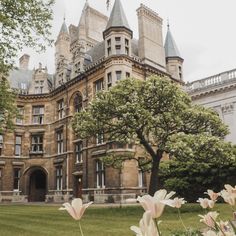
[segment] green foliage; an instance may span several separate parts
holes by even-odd
[[[19,0],[15,1],[9,0],[1,0],[0,3],[0,74],[6,75],[8,71],[12,68],[14,59],[17,55],[17,53],[25,47],[31,47],[38,51],[44,50],[46,45],[49,44],[49,46],[52,42],[48,37],[50,34],[51,25],[50,22],[52,19],[52,10],[51,8],[55,0]]]
[[[154,194],[157,189],[158,183],[158,174],[153,174],[158,172],[159,163],[164,154],[170,154],[170,157],[182,161],[188,161],[193,159],[198,161],[224,163],[230,160],[235,153],[235,149],[230,143],[224,143],[223,138],[228,132],[227,128],[213,110],[198,106],[192,104],[190,98],[181,88],[178,84],[174,83],[168,78],[153,76],[144,81],[132,78],[122,80],[115,86],[106,91],[98,92],[86,110],[76,114],[72,122],[72,126],[75,132],[81,139],[94,137],[98,134],[104,134],[107,140],[128,143],[134,143],[143,147],[145,152],[142,158],[137,161],[141,169],[146,171],[151,170],[149,194]],[[113,163],[115,167],[115,159],[120,163],[121,159],[115,158]],[[123,161],[130,158],[123,158]]]
[[[230,162],[222,164],[216,163],[201,163],[194,161],[190,162],[172,161],[161,164],[160,171],[160,176],[162,187],[172,191],[176,191],[177,195],[185,198],[189,202],[195,202],[199,197],[203,197],[205,195],[203,193],[207,191],[207,189],[211,189],[217,192],[224,188],[224,184],[230,184],[234,186],[236,183],[236,162]]]
[[[12,129],[14,126],[14,119],[17,117],[19,117],[19,114],[17,108],[15,104],[15,96],[12,92],[9,86],[9,83],[5,80],[0,80],[0,133],[4,132],[7,129]]]
[[[177,231],[170,235],[173,236],[200,236],[203,234],[198,230],[188,229],[188,231]]]

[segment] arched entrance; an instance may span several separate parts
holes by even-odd
[[[45,201],[45,197],[47,189],[47,177],[44,171],[40,169],[36,169],[30,173],[29,180],[29,198],[28,198],[30,202],[41,202]]]

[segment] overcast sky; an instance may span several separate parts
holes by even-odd
[[[167,20],[169,18],[171,31],[179,48],[181,55],[184,59],[184,79],[186,82],[203,78],[228,70],[236,68],[236,0],[170,0],[121,0],[131,28],[134,33],[134,37],[138,39],[138,28],[136,10],[139,6],[142,3],[154,10],[163,18],[163,35],[165,39]],[[81,12],[86,0],[57,0],[54,9],[53,34],[55,40],[62,24],[64,13],[66,16],[66,21],[67,25],[71,24],[78,25]],[[31,55],[30,67],[38,66],[38,62],[42,62],[43,66],[47,65],[50,73],[54,73],[54,48],[49,48],[45,54],[38,55],[32,50],[27,49],[23,51]],[[109,16],[114,0],[111,0],[111,6],[109,10],[106,9],[106,0],[87,0],[91,6]]]

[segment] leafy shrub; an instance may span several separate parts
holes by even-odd
[[[166,189],[170,191],[172,190],[176,192],[178,196],[184,197],[188,202],[196,202],[199,196],[203,196],[203,193],[210,189],[214,190],[215,192],[219,192],[223,188],[225,183],[235,185],[236,175],[236,163],[232,163],[222,164],[221,165],[205,163],[189,162],[181,162],[171,160],[173,161],[166,162],[161,163],[160,170],[160,177],[161,187]]]

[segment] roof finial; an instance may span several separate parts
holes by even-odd
[[[167,17],[167,25],[168,31],[170,28],[169,17],[168,19]]]
[[[65,23],[66,17],[66,13],[64,11],[64,16],[63,19]]]

